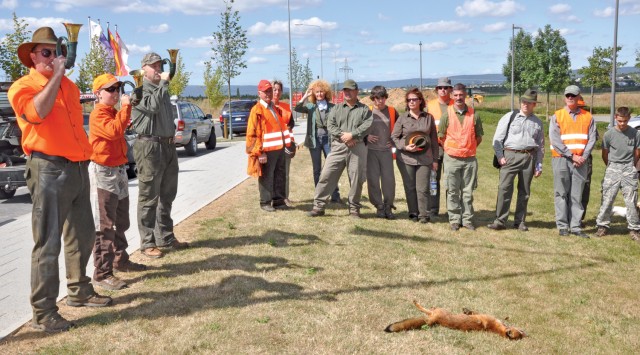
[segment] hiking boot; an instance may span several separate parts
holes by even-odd
[[[174,239],[174,241],[170,243],[170,244],[165,247],[170,248],[171,248],[175,250],[180,250],[189,248],[190,246],[188,242],[181,242],[176,239]]]
[[[410,220],[414,222],[418,222],[419,220],[418,216],[413,214],[410,214],[409,217]]]
[[[276,210],[273,206],[269,205],[261,205],[260,207],[263,211],[270,212],[275,212]]]
[[[503,230],[507,229],[506,228],[505,226],[494,222],[495,223],[488,224],[487,227],[488,228],[492,230],[498,231]]]
[[[562,236],[568,236],[569,234],[568,230],[566,229],[559,229],[559,235]]]
[[[608,234],[608,231],[606,227],[599,226],[595,234],[596,237],[602,237]]]
[[[43,331],[47,333],[55,333],[68,331],[72,328],[76,327],[76,324],[67,320],[57,313],[55,313],[45,319],[42,323],[36,323],[33,321],[30,326],[35,329]]]
[[[89,298],[83,301],[73,301],[67,297],[66,304],[69,306],[76,307],[80,307],[84,306],[89,307],[104,307],[112,305],[113,301],[111,297],[107,296],[102,296],[96,293]]]
[[[458,231],[460,228],[460,224],[456,223],[451,223],[450,225],[450,229],[453,231]]]
[[[376,217],[379,218],[387,218],[384,208],[378,208],[376,212]]]
[[[325,212],[326,211],[314,208],[312,210],[307,212],[306,215],[310,217],[315,217],[324,216],[325,214]]]
[[[162,251],[155,247],[150,247],[152,248],[147,248],[142,250],[141,253],[146,256],[150,258],[161,258],[163,255]]]
[[[395,214],[393,212],[394,209],[396,209],[396,207],[392,205],[386,205],[385,204],[384,209],[385,218],[389,220],[395,220],[396,218]]]
[[[108,275],[105,279],[99,281],[95,280],[94,279],[93,284],[102,288],[113,291],[116,290],[120,290],[124,288],[128,287],[127,283],[116,277],[112,275]]]
[[[143,264],[136,263],[134,262],[128,261],[122,265],[114,266],[114,269],[120,272],[134,272],[145,271],[147,270],[147,266]]]

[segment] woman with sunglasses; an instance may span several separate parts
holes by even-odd
[[[432,170],[437,170],[438,149],[437,128],[432,115],[424,111],[426,105],[423,95],[416,87],[408,91],[405,96],[406,106],[406,112],[399,117],[395,124],[391,137],[397,149],[396,154],[396,162],[402,178],[408,207],[409,218],[413,221],[418,221],[422,223],[428,223],[430,219],[428,210],[429,198],[429,183]]]

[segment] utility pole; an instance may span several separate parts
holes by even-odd
[[[522,30],[522,28],[514,25],[513,23],[512,25],[512,36],[511,57],[511,111],[515,110],[514,109],[514,86],[515,80],[514,80],[515,50],[515,29],[519,29]]]
[[[609,127],[613,127],[615,124],[614,120],[615,114],[615,101],[616,88],[617,62],[617,42],[618,22],[619,0],[616,0],[615,16],[614,27],[614,39],[613,44],[612,63],[611,86],[610,125]]]
[[[349,79],[349,73],[352,72],[353,72],[353,68],[349,67],[347,58],[345,58],[345,62],[343,67],[341,67],[339,71],[344,72],[345,77],[345,81]]]

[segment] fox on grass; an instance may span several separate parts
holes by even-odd
[[[426,316],[406,319],[402,321],[391,324],[385,328],[385,332],[397,332],[423,328],[424,325],[430,326],[439,325],[449,328],[465,331],[487,331],[496,333],[506,338],[513,340],[518,340],[528,336],[525,332],[517,328],[505,325],[503,322],[490,315],[476,313],[467,309],[463,309],[463,314],[453,314],[446,310],[434,307],[427,309],[423,308],[415,299],[413,303],[420,311],[426,314]]]

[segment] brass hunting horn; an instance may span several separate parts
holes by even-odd
[[[165,63],[169,64],[169,78],[172,79],[175,74],[176,70],[177,57],[179,49],[166,49],[169,53],[170,58],[166,58],[162,60],[163,65]]]
[[[82,24],[63,23],[66,29],[68,37],[60,36],[57,41],[56,48],[56,56],[64,55],[66,58],[65,64],[65,68],[68,69],[72,68],[75,64],[78,40],[78,35],[80,28]],[[64,52],[62,47],[64,41],[67,49],[66,55]]]
[[[144,74],[143,70],[139,69],[137,69],[129,72],[129,76],[130,74],[134,79],[135,85],[133,82],[129,81],[124,81],[122,88],[123,93],[124,92],[124,88],[126,85],[130,85],[132,87],[132,91],[139,87],[143,85],[143,80]]]

